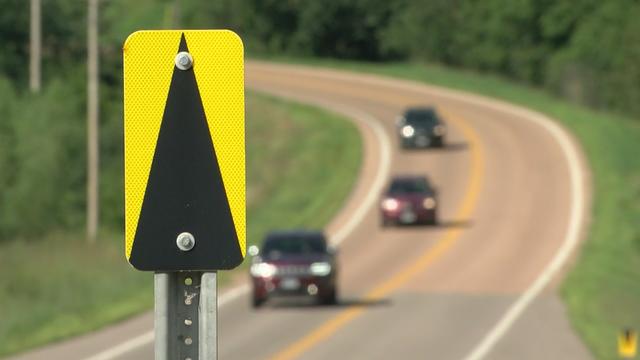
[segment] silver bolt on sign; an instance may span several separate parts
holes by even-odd
[[[185,251],[189,251],[193,249],[195,245],[195,239],[193,235],[191,233],[187,232],[182,232],[184,233],[179,234],[176,240],[177,247],[181,250],[187,252]]]
[[[177,54],[175,58],[175,64],[178,69],[183,70],[187,70],[192,67],[193,63],[193,59],[190,53],[182,51]]]

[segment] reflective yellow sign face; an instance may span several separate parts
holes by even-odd
[[[213,270],[234,268],[244,259],[246,238],[245,181],[244,66],[242,41],[235,33],[225,30],[171,30],[167,31],[141,31],[131,34],[124,44],[125,226],[126,257],[133,266],[142,270]],[[189,234],[192,243],[179,246],[178,236],[185,233]]]
[[[636,357],[637,351],[637,334],[634,330],[627,329],[618,334],[618,353],[621,358],[626,359],[631,359]]]

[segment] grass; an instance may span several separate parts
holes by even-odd
[[[340,208],[350,191],[361,160],[361,140],[355,127],[343,118],[306,106],[262,96],[255,96],[248,99],[248,106],[261,109],[259,113],[269,121],[260,121],[257,115],[251,120],[252,134],[248,150],[248,243],[257,243],[266,232],[275,226],[283,228],[322,228]],[[268,206],[264,203],[268,197]]]
[[[640,228],[640,129],[640,121],[619,115],[595,111],[561,100],[542,90],[515,83],[500,77],[416,63],[401,63],[379,64],[339,61],[284,59],[284,61],[332,67],[401,78],[472,92],[509,101],[544,113],[558,120],[575,134],[579,140],[589,160],[593,178],[594,201],[592,207],[592,220],[587,238],[580,250],[579,257],[567,276],[561,288],[561,295],[567,305],[571,323],[597,359],[617,359],[616,337],[621,328],[628,327],[640,331]]]
[[[7,354],[75,334],[81,331],[95,328],[105,323],[118,320],[149,306],[153,303],[152,274],[132,271],[123,259],[122,244],[112,236],[102,236],[95,245],[87,245],[80,234],[53,234],[38,242],[12,241],[0,247],[0,270],[4,274],[0,279],[0,308],[4,309],[0,323],[0,354]]]
[[[86,245],[81,234],[50,234],[39,241],[14,241],[0,245],[0,309],[4,310],[0,317],[0,356],[13,353],[89,331],[151,308],[153,303],[153,285],[152,274],[135,271],[125,262],[122,233],[103,233],[96,244]],[[322,228],[343,203],[351,189],[360,165],[361,155],[361,142],[356,128],[343,118],[311,107],[300,105],[249,92],[247,99],[248,244],[257,243],[269,229],[299,227]],[[223,273],[220,280],[224,284],[232,274]]]

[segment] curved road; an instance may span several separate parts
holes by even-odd
[[[340,245],[340,304],[326,307],[306,303],[276,302],[256,311],[249,308],[245,285],[233,290],[220,308],[219,333],[220,359],[480,359],[589,359],[589,354],[571,330],[563,306],[555,294],[559,272],[577,243],[588,206],[583,161],[561,130],[531,119],[538,115],[517,108],[449,91],[397,80],[326,70],[253,62],[247,64],[247,84],[250,88],[327,108],[352,118],[362,133],[365,147],[365,159],[358,182],[344,209],[327,228],[332,240]],[[392,229],[380,229],[377,209],[381,188],[392,175],[407,173],[427,174],[440,190],[442,224],[434,228],[415,227]],[[153,358],[148,314],[123,325],[75,341],[75,345],[60,345],[47,355],[92,360]],[[394,119],[406,106],[435,104],[450,124],[446,148],[426,151],[400,151],[394,131]]]

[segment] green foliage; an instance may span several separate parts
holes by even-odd
[[[596,107],[640,114],[640,71],[637,66],[640,56],[640,2],[633,0],[483,0],[397,0],[341,0],[321,1],[285,0],[222,0],[214,1],[192,0],[142,0],[138,1],[113,0],[102,3],[101,29],[102,77],[108,86],[119,87],[121,73],[120,46],[128,34],[136,30],[179,27],[192,28],[231,28],[243,37],[249,54],[315,56],[367,60],[406,59],[428,61],[506,75],[520,81],[544,86],[574,101]],[[85,52],[86,3],[74,0],[43,1],[43,61],[45,80],[63,69],[69,69],[82,62]],[[0,71],[17,84],[18,90],[26,86],[28,55],[28,1],[0,0],[2,9],[11,9],[0,14]]]
[[[101,115],[101,218],[104,228],[119,231],[122,227],[122,80],[121,47],[127,35],[135,30],[169,28],[230,28],[240,32],[251,55],[306,55],[371,60],[406,59],[428,61],[507,76],[528,83],[543,86],[574,101],[596,107],[640,115],[640,4],[637,0],[397,0],[341,0],[323,1],[283,0],[138,0],[101,1],[100,37]],[[38,95],[28,94],[29,2],[24,0],[0,0],[0,105],[0,241],[16,238],[37,238],[43,234],[80,228],[84,220],[85,164],[85,83],[86,1],[69,0],[43,1],[43,91]],[[608,353],[613,331],[622,325],[640,326],[640,319],[628,317],[640,300],[637,290],[640,246],[637,161],[634,157],[638,127],[608,114],[592,113],[554,101],[542,92],[514,87],[499,80],[433,67],[410,66],[403,62],[367,70],[433,82],[497,96],[545,111],[565,121],[581,139],[588,152],[596,177],[596,202],[593,230],[577,269],[566,283],[565,294],[574,322],[598,354]],[[301,202],[318,211],[319,219],[310,210],[294,223],[318,226],[339,202],[339,196],[329,198],[325,204],[291,191],[273,195],[274,206],[284,210]],[[250,160],[249,181],[254,201],[262,201],[277,185],[276,170],[258,169]],[[46,246],[38,250],[23,241],[0,244],[0,263],[16,270],[22,262],[12,254],[30,254],[34,251],[50,251]],[[249,210],[254,218],[264,219],[249,227],[252,240],[278,222],[269,211],[261,211],[251,203]],[[250,155],[267,161],[289,157],[293,144],[270,140],[265,146],[274,152],[269,156],[258,151]],[[274,121],[256,124],[264,135],[281,128],[298,135],[307,124],[303,121],[293,125]],[[318,178],[332,186],[338,185],[310,170],[291,177],[297,185]],[[82,323],[62,316],[41,329],[42,339],[51,339],[56,323]],[[125,302],[112,308],[118,315],[104,315],[102,323],[141,307]],[[309,136],[315,147],[334,147],[330,137]],[[298,155],[289,160],[297,166],[307,166],[316,155]],[[294,107],[287,110],[262,111],[284,116],[292,112],[303,118],[309,114]],[[82,259],[94,254],[90,248],[86,253],[67,252]],[[33,290],[34,286],[14,288],[11,282],[9,292]],[[26,276],[18,284],[32,284],[33,275]],[[340,195],[346,189],[337,187],[327,192]],[[50,294],[30,294],[47,300]],[[48,304],[37,311],[55,310]],[[70,272],[59,271],[61,280]],[[45,263],[45,255],[33,259]],[[20,301],[1,308],[14,308]],[[351,65],[363,70],[361,62]]]
[[[474,92],[502,99],[540,111],[558,120],[575,134],[586,154],[592,171],[594,200],[589,231],[576,262],[561,287],[561,295],[566,304],[572,324],[597,359],[617,359],[616,336],[622,328],[640,329],[640,313],[636,310],[640,302],[640,200],[640,157],[636,156],[640,138],[640,124],[634,119],[603,112],[597,112],[553,98],[546,92],[509,82],[501,78],[458,71],[439,66],[402,63],[380,65],[370,63],[311,60],[309,64],[330,66],[397,77]]]
[[[640,115],[640,74],[637,65],[640,60],[640,24],[638,20],[640,13],[640,3],[620,0],[616,1],[603,2],[592,10],[575,28],[568,46],[558,53],[554,59],[554,68],[550,69],[548,80],[553,82],[554,88],[584,103],[600,107],[627,111]],[[581,93],[575,94],[576,82]]]
[[[238,31],[245,41],[249,54],[283,54],[373,60],[403,59],[424,60],[504,75],[525,82],[543,86],[576,102],[640,115],[640,11],[640,2],[632,0],[614,0],[603,2],[595,0],[429,0],[334,0],[330,1],[274,0],[217,1],[175,0],[101,1],[100,32],[101,122],[101,223],[109,229],[122,228],[122,78],[121,47],[127,35],[139,29],[228,27]],[[76,229],[83,223],[85,172],[84,145],[86,2],[71,0],[43,1],[43,92],[38,95],[27,94],[29,21],[28,1],[0,0],[0,6],[7,11],[0,12],[0,126],[2,141],[0,145],[0,184],[3,188],[0,210],[0,241],[10,234],[32,237],[54,229]]]
[[[42,1],[42,40],[43,88],[40,94],[34,95],[27,92],[28,74],[29,5],[28,1],[0,0],[0,6],[11,10],[0,13],[0,138],[0,183],[2,187],[0,209],[0,241],[15,238],[32,239],[52,231],[81,229],[84,222],[86,175],[85,75],[86,19],[87,3],[74,0]],[[138,1],[112,0],[101,4],[100,31],[100,174],[101,226],[112,231],[121,229],[123,224],[122,186],[122,78],[121,47],[126,37],[135,30],[170,28],[180,24],[184,27],[225,27],[241,29],[252,48],[274,52],[311,47],[317,53],[323,48],[332,49],[336,35],[345,40],[326,55],[357,57],[375,56],[376,47],[368,42],[388,16],[386,2],[379,0],[340,1],[328,7],[296,1],[203,1],[144,0]],[[344,18],[344,27],[335,28],[332,22],[336,18]],[[311,31],[303,33],[300,24],[302,20]]]
[[[42,1],[43,55],[43,90],[38,94],[29,94],[26,89],[27,82],[29,25],[28,27],[29,1],[0,1],[1,5],[14,11],[0,13],[0,70],[4,75],[0,74],[0,187],[0,241],[17,238],[32,239],[55,230],[78,230],[84,223],[86,176],[86,94],[85,61],[86,3],[74,0]],[[132,7],[129,1],[114,1],[102,4],[101,37],[100,169],[101,222],[103,226],[112,230],[121,229],[123,224],[122,168],[122,122],[121,45],[127,35],[141,27],[160,28],[166,19],[161,16],[169,9],[169,2],[139,1]]]
[[[306,2],[299,8],[298,27],[294,37],[294,42],[297,49],[316,56],[358,59],[378,59],[380,56],[379,31],[386,26],[390,13],[390,2],[385,0],[335,0],[328,2],[312,1]]]
[[[198,27],[225,27],[237,31],[244,39],[250,52],[265,54],[277,54],[286,53],[360,59],[376,59],[381,58],[379,37],[381,29],[385,27],[391,14],[392,2],[381,0],[335,0],[326,2],[294,0],[250,0],[244,1],[223,0],[212,2],[188,2],[183,6],[185,22]]]
[[[101,236],[96,244],[87,244],[81,234],[66,233],[48,235],[38,242],[13,241],[0,245],[0,269],[6,276],[0,277],[0,305],[4,310],[0,326],[0,356],[22,350],[84,331],[94,329],[103,324],[119,320],[150,307],[153,301],[152,288],[152,274],[134,271],[125,263],[120,236]]]
[[[2,200],[0,204],[0,240],[17,236],[29,236],[39,234],[53,227],[77,226],[81,221],[80,215],[83,207],[83,195],[76,190],[82,187],[84,174],[83,149],[84,127],[81,114],[82,91],[58,80],[49,84],[40,95],[28,95],[21,97],[11,96],[12,90],[8,85],[0,86],[0,91],[7,95],[2,97],[0,125],[3,141],[0,164],[0,184],[2,184]]]
[[[26,79],[28,68],[24,65],[28,55],[28,40],[29,36],[28,32],[29,26],[29,2],[22,0],[0,0],[0,8],[4,10],[0,12],[0,72],[14,81],[22,80]]]
[[[506,75],[517,80],[545,86],[571,100],[596,107],[640,114],[640,82],[638,66],[640,47],[640,2],[629,0],[615,0],[602,2],[593,0],[559,0],[491,0],[483,1],[467,0],[445,1],[437,0],[426,2],[415,0],[404,0],[394,13],[388,27],[384,31],[382,46],[406,58],[440,62],[445,64]]]
[[[201,26],[228,27],[239,32],[246,42],[248,51],[253,54],[333,57],[345,59],[376,60],[405,59],[439,62],[443,64],[505,75],[520,81],[544,86],[574,101],[597,107],[640,114],[640,82],[637,64],[640,51],[640,3],[633,0],[598,1],[594,0],[449,0],[409,0],[389,1],[375,0],[289,1],[263,0],[199,2],[195,0],[183,3],[185,23]]]
[[[342,205],[353,184],[361,158],[361,140],[355,127],[338,116],[305,106],[262,96],[250,96],[247,102],[249,121],[247,126],[250,131],[247,137],[248,185],[248,243],[257,244],[267,232],[276,228],[323,228]]]
[[[396,8],[392,10],[393,15],[387,27],[381,31],[381,47],[384,54],[390,57],[403,57],[413,59],[420,59],[432,61],[438,61],[455,62],[453,44],[454,33],[450,27],[455,21],[457,15],[455,10],[458,5],[459,1],[445,0],[435,0],[421,3],[416,1],[405,1],[398,2]]]
[[[42,4],[42,30],[43,78],[46,79],[64,69],[70,69],[82,63],[85,54],[86,2],[74,0],[62,0],[48,1],[44,0]],[[0,0],[0,55],[0,73],[8,77],[20,87],[24,87],[28,84],[29,44],[29,30],[30,2],[23,0]]]
[[[152,307],[152,274],[135,271],[125,263],[121,232],[104,232],[95,244],[87,244],[80,233],[66,231],[61,233],[50,233],[37,242],[15,241],[0,243],[0,272],[9,275],[0,277],[0,309],[11,309],[2,313],[0,324],[0,356],[22,350],[94,329]],[[357,128],[343,118],[312,108],[249,93],[247,97],[247,138],[249,212],[248,221],[248,239],[250,243],[257,243],[266,231],[276,228],[304,227],[321,228],[326,224],[347,197],[356,177],[360,162],[361,145]],[[221,272],[221,283],[225,283],[233,276],[246,276],[246,266],[234,272]],[[122,182],[121,174],[114,170],[104,182],[111,181]],[[40,204],[51,197],[47,195],[42,201],[34,197],[27,200]],[[113,160],[119,169],[122,162]],[[56,138],[43,140],[52,143]],[[52,171],[46,165],[44,171]],[[117,197],[123,197],[120,189]],[[38,181],[41,186],[51,187]],[[44,174],[45,180],[52,176]]]

